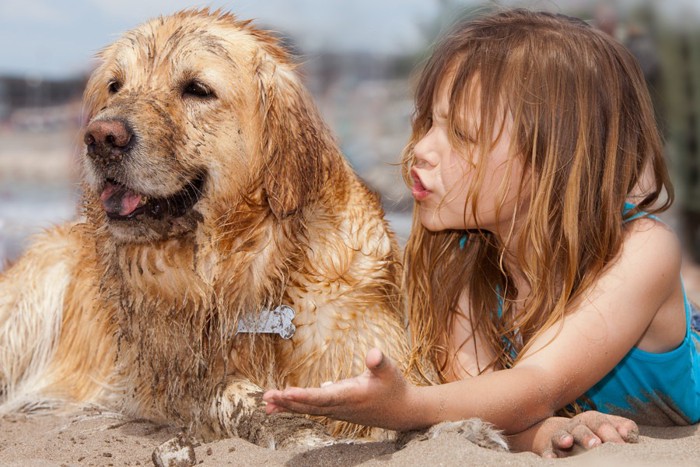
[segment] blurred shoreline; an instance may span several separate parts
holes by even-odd
[[[78,199],[77,176],[77,166],[72,148],[77,148],[76,142],[77,128],[38,132],[14,131],[7,128],[0,128],[0,272],[4,263],[15,259],[27,246],[32,235],[46,228],[75,218]]]

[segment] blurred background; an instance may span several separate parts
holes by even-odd
[[[0,203],[0,270],[24,249],[31,234],[51,224],[76,217],[78,161],[81,150],[81,93],[94,63],[94,54],[127,30],[148,19],[189,7],[220,7],[235,12],[240,18],[253,18],[258,26],[276,31],[302,63],[301,72],[322,113],[336,135],[347,158],[371,187],[380,192],[390,221],[404,243],[410,224],[411,197],[400,178],[397,162],[409,134],[415,73],[438,34],[460,17],[500,6],[520,6],[575,15],[617,37],[636,55],[644,70],[666,141],[667,155],[677,192],[677,203],[666,219],[682,237],[686,255],[684,270],[687,282],[700,282],[697,264],[700,259],[700,0],[559,0],[539,1],[399,0],[251,0],[196,2],[181,0],[1,0],[0,5]]]

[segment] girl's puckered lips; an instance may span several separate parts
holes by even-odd
[[[424,200],[426,198],[430,195],[430,191],[423,185],[420,178],[414,169],[412,169],[411,174],[414,182],[412,188],[412,194],[415,200],[418,201]]]

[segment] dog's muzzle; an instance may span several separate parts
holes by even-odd
[[[85,130],[84,140],[87,150],[86,154],[103,179],[100,189],[100,200],[107,217],[112,220],[129,220],[144,216],[154,219],[161,219],[165,217],[176,218],[185,215],[199,200],[202,194],[206,177],[205,171],[201,171],[185,182],[180,190],[164,197],[154,197],[137,191],[124,184],[125,174],[125,164],[136,144],[136,134],[125,120],[117,118],[103,119],[98,118],[90,123]]]
[[[131,148],[135,139],[133,131],[125,121],[118,119],[108,119],[104,120],[96,120],[90,123],[86,129],[84,139],[87,149],[87,156],[98,166],[104,168],[112,166],[121,163]]]

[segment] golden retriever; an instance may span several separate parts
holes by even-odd
[[[272,36],[227,13],[189,10],[149,22],[128,33],[100,53],[101,63],[87,83],[82,220],[44,232],[17,262],[0,275],[0,412],[29,411],[71,403],[104,405],[134,416],[187,427],[201,437],[240,436],[265,446],[323,442],[328,438],[319,424],[301,416],[263,416],[260,389],[290,385],[315,386],[362,372],[366,351],[377,345],[398,361],[407,354],[397,246],[375,195],[361,182],[344,159],[295,72],[292,61]],[[371,430],[327,420],[330,435],[347,437],[372,436]]]
[[[274,37],[227,13],[205,9],[185,11],[151,21],[126,34],[100,53],[101,63],[88,81],[84,100],[88,121],[84,135],[82,220],[52,229],[37,237],[26,253],[0,276],[0,414],[86,404],[105,406],[135,417],[186,427],[190,434],[204,439],[237,436],[268,447],[327,444],[339,437],[377,439],[393,435],[377,429],[286,414],[265,416],[261,388],[316,386],[363,372],[366,352],[376,345],[395,361],[406,362],[408,350],[397,247],[378,200],[352,171],[296,74],[293,63]],[[506,442],[495,430],[477,420],[439,424],[426,433],[403,434],[399,442],[453,430],[477,444],[503,450]]]

